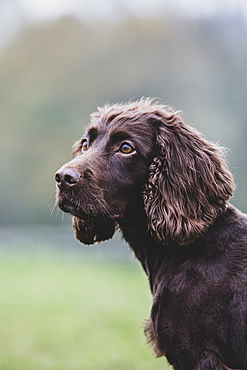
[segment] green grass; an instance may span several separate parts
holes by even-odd
[[[0,370],[138,370],[169,369],[164,358],[156,359],[146,344],[142,328],[144,321],[149,315],[151,300],[147,280],[141,269],[133,264],[121,264],[60,260],[53,258],[45,260],[31,259],[13,259],[3,258],[0,265]]]

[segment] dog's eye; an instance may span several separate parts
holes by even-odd
[[[125,142],[124,144],[123,142],[120,148],[120,151],[125,154],[129,154],[133,152],[134,150],[134,148],[129,144]]]
[[[83,152],[88,150],[88,143],[87,139],[83,139],[81,144],[82,150]]]

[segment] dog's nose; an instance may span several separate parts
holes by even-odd
[[[55,175],[55,179],[59,188],[65,190],[69,190],[69,189],[77,184],[80,178],[81,177],[79,172],[75,169],[71,168],[64,168],[62,167]]]

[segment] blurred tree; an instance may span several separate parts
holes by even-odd
[[[70,159],[71,145],[82,133],[91,113],[97,105],[146,96],[159,97],[164,103],[170,103],[178,109],[184,110],[186,120],[205,134],[208,138],[232,149],[229,160],[238,185],[234,203],[247,211],[246,187],[247,173],[246,131],[247,109],[245,99],[247,88],[247,51],[246,25],[238,18],[195,20],[167,15],[165,18],[127,18],[124,22],[106,25],[87,27],[74,18],[64,18],[54,23],[36,25],[24,27],[17,40],[2,51],[0,77],[1,111],[1,186],[0,201],[1,207],[0,222],[57,222],[49,217],[50,209],[54,203],[54,173],[61,164]]]

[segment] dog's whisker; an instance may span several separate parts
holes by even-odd
[[[111,211],[108,204],[107,204],[103,198],[96,197],[98,196],[94,194],[93,195],[94,197],[101,207],[102,207],[103,211],[107,214],[105,215],[110,215],[111,213]]]
[[[55,202],[50,211],[50,219],[52,217],[54,212],[56,208],[56,205]]]

